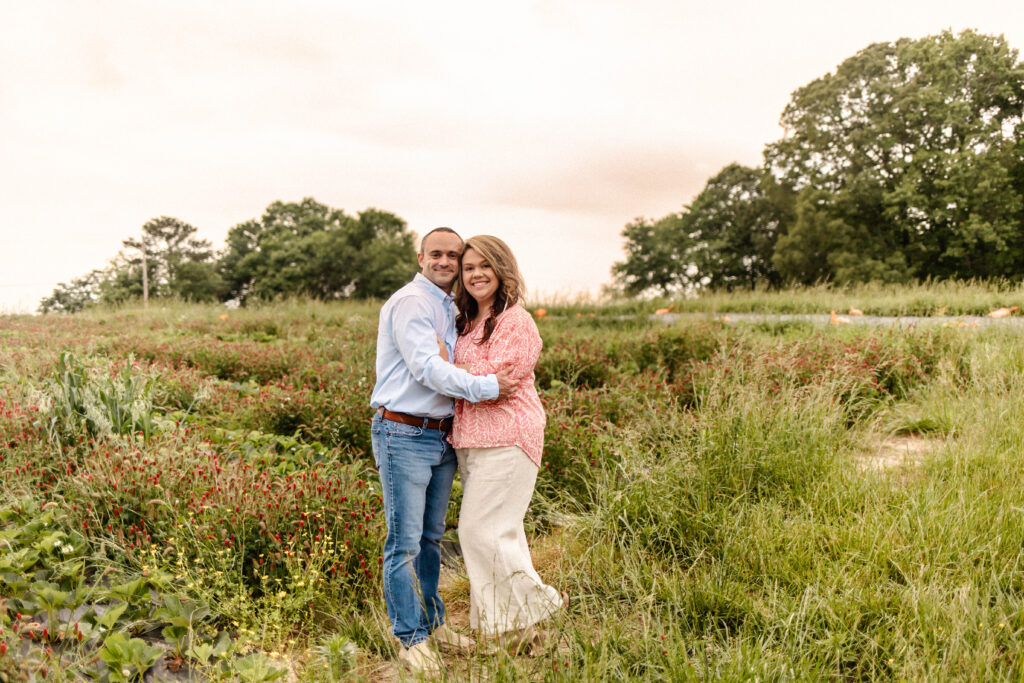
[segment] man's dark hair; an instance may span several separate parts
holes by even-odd
[[[461,240],[461,236],[455,231],[448,227],[438,227],[431,230],[423,236],[420,243],[419,254],[423,255],[423,245],[428,237],[433,234],[439,232],[445,232],[453,234]]]

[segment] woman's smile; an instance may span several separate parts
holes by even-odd
[[[471,248],[467,248],[462,258],[462,278],[468,292],[478,303],[482,310],[488,310],[493,301],[500,282],[490,263],[478,252]]]

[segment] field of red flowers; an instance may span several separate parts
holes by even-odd
[[[291,671],[310,680],[328,680],[389,656],[392,646],[381,624],[380,553],[384,534],[379,487],[369,451],[369,393],[374,380],[375,306],[294,303],[240,311],[179,305],[60,316],[0,317],[0,679],[97,676],[114,681],[148,676],[272,680],[287,673],[280,653],[289,653]],[[557,532],[566,515],[604,520],[602,533],[628,536],[621,547],[671,559],[709,539],[707,535],[655,531],[662,522],[623,506],[631,494],[609,501],[609,492],[636,475],[623,468],[623,435],[673,420],[673,439],[637,442],[662,462],[680,455],[669,445],[728,427],[721,421],[741,395],[771,416],[802,402],[824,404],[844,434],[910,398],[938,375],[967,387],[970,370],[957,364],[970,343],[964,333],[952,330],[836,331],[795,324],[738,327],[701,317],[668,325],[645,318],[549,316],[538,322],[546,345],[536,375],[548,418],[545,453],[530,527],[543,538]],[[720,462],[718,496],[770,498],[779,487],[797,491],[826,465],[804,462],[799,472],[769,457],[733,473]],[[649,663],[633,672],[644,678],[663,670]],[[585,581],[557,563],[562,581]]]

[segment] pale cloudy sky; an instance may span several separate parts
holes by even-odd
[[[395,212],[420,234],[438,225],[450,225],[465,235],[495,233],[514,247],[533,292],[547,295],[597,290],[622,254],[621,229],[636,216],[660,217],[691,201],[709,177],[731,161],[757,166],[764,145],[782,135],[776,122],[791,93],[872,42],[971,28],[1005,37],[1016,49],[1024,48],[1024,3],[1016,1],[874,0],[842,3],[811,1],[560,0],[507,2],[191,1],[98,0],[94,2],[0,1],[0,312],[31,311],[56,284],[104,265],[148,218],[169,214],[190,222],[219,247],[231,225],[260,215],[269,202],[310,197],[353,214],[371,206]]]

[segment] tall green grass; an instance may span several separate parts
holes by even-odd
[[[649,300],[627,299],[611,299],[599,301],[586,297],[535,303],[532,308],[543,307],[550,316],[587,324],[587,315],[605,319],[604,325],[617,318],[640,315],[646,316],[658,309],[669,308],[676,313],[730,313],[827,314],[832,310],[843,313],[854,307],[869,315],[892,316],[951,316],[984,315],[997,308],[1016,305],[1024,308],[1024,284],[1005,281],[972,281],[925,282],[917,284],[889,285],[873,283],[842,286],[827,284],[778,290],[762,289],[726,291],[703,291],[691,296],[671,297],[657,297]]]
[[[536,566],[544,580],[572,594],[572,607],[547,625],[556,637],[539,657],[483,653],[447,657],[449,680],[1018,680],[1024,677],[1024,458],[1024,348],[1014,328],[882,330],[682,320],[670,325],[648,320],[650,301],[603,306],[568,302],[537,321],[545,343],[537,383],[549,417],[545,463],[528,520]],[[198,679],[247,675],[278,667],[273,659],[248,660],[250,649],[288,658],[299,680],[377,680],[392,676],[394,653],[376,571],[383,528],[365,436],[376,320],[376,305],[292,301],[237,311],[178,303],[93,311],[74,317],[0,318],[0,478],[0,590],[0,640],[25,649],[20,662],[0,657],[0,672],[11,677],[105,674],[97,657],[107,635],[95,614],[82,621],[84,644],[47,656],[44,647],[13,635],[17,611],[51,620],[31,595],[34,580],[104,599],[116,588],[129,597],[132,620],[110,619],[116,638],[106,651],[159,637],[176,602],[209,606],[188,659]],[[856,305],[868,312],[937,312],[944,304],[949,315],[1014,302],[1014,286],[971,284],[717,295],[677,302],[677,310],[794,310],[820,312]],[[90,386],[120,380],[106,371],[131,352],[147,362],[128,377],[146,378],[154,431],[149,440],[68,431],[62,454],[45,436],[46,406],[33,405],[45,388]],[[863,466],[865,455],[893,434],[910,435],[926,445],[924,459],[882,470]],[[466,582],[455,569],[445,591],[453,622],[465,617]],[[78,391],[63,398],[71,425],[80,425]],[[89,367],[69,372],[68,350]],[[224,644],[225,665],[208,654]],[[71,627],[58,610],[51,619]]]

